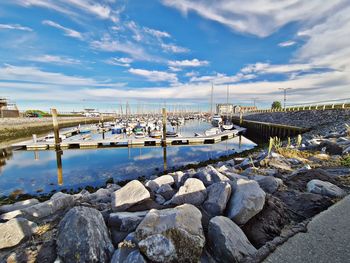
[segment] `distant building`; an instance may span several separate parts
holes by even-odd
[[[229,115],[234,113],[234,105],[232,104],[217,104],[216,107],[216,113],[220,115]]]
[[[9,103],[7,99],[3,98],[0,98],[0,118],[12,118],[20,117],[20,114],[18,109],[15,103]]]
[[[238,105],[228,104],[224,103],[226,104],[217,104],[216,107],[216,113],[220,115],[228,115],[238,113],[242,111],[243,113],[257,110],[257,107],[255,106],[242,106]]]

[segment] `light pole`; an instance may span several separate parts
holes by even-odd
[[[253,102],[254,107],[256,107],[256,101],[259,99],[256,97],[254,98],[250,98],[254,101]]]
[[[279,90],[283,90],[284,94],[284,110],[286,107],[286,100],[287,90],[290,90],[292,88],[279,88]]]

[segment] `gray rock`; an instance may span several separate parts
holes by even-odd
[[[121,245],[123,246],[118,247],[118,249],[114,252],[111,260],[110,263],[125,263],[128,257],[132,252],[137,251],[136,247],[132,244],[127,244],[125,243]]]
[[[203,203],[203,207],[207,212],[209,215],[214,216],[221,215],[225,209],[228,201],[231,195],[231,186],[229,183],[225,182],[218,182],[220,183],[215,183],[211,185],[207,188],[207,192],[208,196],[206,201]]]
[[[154,193],[155,192],[156,192],[158,188],[158,184],[157,184],[152,180],[148,180],[145,184],[145,185],[150,191]]]
[[[266,192],[271,194],[277,191],[279,187],[283,185],[283,181],[281,179],[273,177],[274,176],[256,176],[255,175],[254,180],[256,180],[261,188]]]
[[[68,211],[61,221],[58,228],[57,243],[57,253],[64,262],[109,262],[113,252],[114,248],[109,238],[108,230],[101,214],[98,210],[86,207],[75,207]]]
[[[266,159],[261,162],[263,162],[269,166],[276,169],[284,171],[292,171],[292,169],[288,161],[282,157],[283,158],[279,157],[278,158],[272,157],[273,158]]]
[[[12,212],[10,211],[18,210],[32,206],[37,204],[40,202],[36,199],[27,199],[29,200],[20,201],[13,204],[5,205],[0,206],[0,214],[3,213]]]
[[[7,220],[17,217],[23,217],[29,220],[35,221],[44,218],[71,207],[75,205],[75,200],[73,196],[59,192],[52,196],[50,200],[29,207],[3,214],[0,217],[0,219]]]
[[[36,224],[23,218],[14,218],[5,223],[0,223],[0,249],[9,248],[18,245],[21,241],[26,240],[27,240],[36,232],[37,226]]]
[[[150,236],[149,236],[142,240],[138,243],[139,247],[143,253],[147,255],[147,258],[153,262],[176,262],[177,256],[175,247],[172,241],[163,235],[161,234],[155,234]]]
[[[119,231],[127,232],[129,233],[135,230],[140,222],[141,222],[148,212],[149,211],[141,211],[139,212],[121,212],[111,213],[109,217],[108,224],[109,227],[115,229]]]
[[[325,148],[325,150],[328,154],[335,155],[341,155],[343,152],[343,148],[339,145],[336,143],[329,141],[324,141],[319,145],[319,149]]]
[[[234,262],[240,262],[245,256],[252,255],[258,251],[251,245],[251,244],[241,229],[233,222],[229,218],[222,216],[218,216],[211,219],[209,223],[208,232],[208,240],[209,246],[215,259],[219,262],[225,262],[229,263]]]
[[[205,239],[201,223],[202,214],[195,206],[189,204],[185,204],[172,209],[156,210],[151,210],[137,228],[135,232],[136,237],[139,242],[140,250],[146,255],[148,259],[152,259],[156,262],[198,262],[202,252],[205,243]],[[158,244],[163,246],[158,249]],[[154,257],[157,252],[157,258]]]
[[[113,190],[112,189],[108,189],[100,188],[94,193],[90,194],[89,198],[90,200],[88,201],[97,202],[110,202],[111,200],[111,195]]]
[[[261,211],[264,205],[265,199],[266,194],[260,187],[256,181],[250,180],[239,179],[237,182],[237,188],[232,192],[231,198],[227,206],[227,216],[231,219],[238,224],[244,224],[250,219],[254,216]]]
[[[175,171],[177,172],[170,174],[173,176],[176,188],[178,188],[183,185],[186,180],[190,177],[190,173],[185,173],[181,171]]]
[[[157,203],[161,205],[162,205],[167,201],[165,199],[162,195],[156,194],[155,197],[156,204]]]
[[[167,200],[171,199],[174,195],[176,193],[174,189],[168,184],[165,184],[161,186],[157,189],[156,193],[161,195]]]
[[[170,203],[179,205],[182,204],[189,203],[187,204],[199,205],[203,203],[206,198],[206,189],[203,183],[198,179],[194,178],[190,178],[188,179],[187,179],[184,185],[180,187],[179,191],[176,193],[170,201]]]
[[[345,196],[346,194],[346,192],[337,186],[329,182],[323,181],[317,179],[313,179],[307,183],[307,191],[313,193],[324,195],[328,196],[332,198],[340,198]]]
[[[198,170],[196,174],[192,177],[200,179],[204,184],[206,186],[208,186],[214,183],[216,183],[222,181],[229,181],[229,179],[224,175],[214,168],[213,166],[209,165],[205,167]]]
[[[161,176],[153,180],[158,186],[158,187],[162,187],[161,186],[166,184],[173,185],[174,183],[174,178],[170,175],[165,175]]]
[[[148,190],[137,180],[133,180],[120,189],[112,193],[112,210],[117,212],[122,211],[123,211],[136,204],[138,204],[150,198],[150,194]]]
[[[131,252],[128,256],[124,262],[125,263],[147,263],[143,256],[141,254],[139,250],[134,250],[136,251]]]

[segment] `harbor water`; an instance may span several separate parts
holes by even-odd
[[[76,191],[87,186],[97,187],[103,185],[112,178],[116,182],[129,180],[141,177],[147,177],[161,173],[164,169],[171,170],[190,164],[194,164],[211,159],[216,159],[223,156],[251,149],[257,145],[243,136],[241,138],[237,137],[216,144],[202,145],[171,146],[165,149],[161,147],[123,148],[113,148],[82,150],[67,150],[58,155],[55,151],[15,151],[0,162],[0,196],[7,196],[16,193],[36,195],[52,193],[63,189]],[[202,133],[212,126],[208,123],[197,120],[186,121],[185,125],[178,129],[182,136],[191,136],[195,133]],[[104,134],[107,138],[111,134]]]

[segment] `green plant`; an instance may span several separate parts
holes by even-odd
[[[341,161],[341,165],[348,167],[350,167],[350,155],[348,155],[344,157],[343,158]]]
[[[302,142],[302,138],[301,134],[298,134],[297,139],[297,147],[299,148],[300,147]]]
[[[268,154],[269,156],[272,150],[273,149],[277,150],[281,148],[282,146],[282,142],[280,138],[276,137],[270,137],[269,143]]]
[[[281,102],[277,101],[274,101],[272,104],[271,108],[274,109],[281,109],[282,107],[282,106]]]

